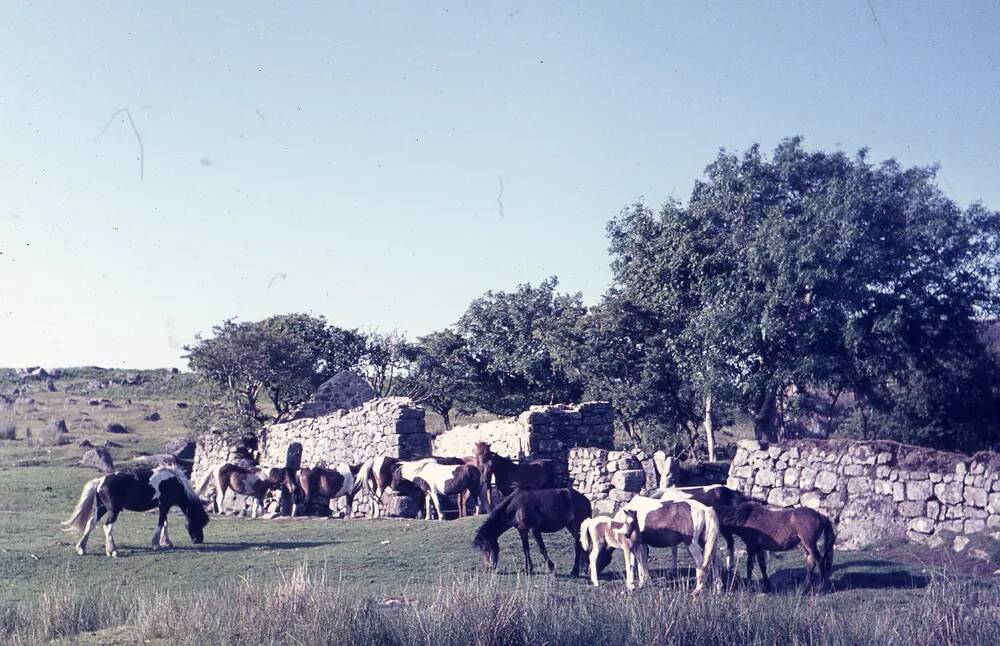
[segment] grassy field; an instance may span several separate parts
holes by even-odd
[[[595,642],[794,643],[994,643],[1000,631],[1000,588],[994,575],[968,563],[909,546],[890,546],[864,552],[836,552],[833,594],[801,596],[801,555],[774,555],[770,567],[778,592],[766,596],[739,584],[728,592],[690,599],[691,573],[683,557],[681,575],[674,579],[667,554],[654,555],[653,566],[659,570],[655,586],[625,595],[617,557],[600,589],[593,590],[583,578],[569,579],[572,547],[565,533],[546,540],[559,567],[557,576],[522,576],[517,535],[507,534],[501,544],[501,571],[486,575],[470,543],[481,518],[450,521],[291,519],[257,520],[214,517],[206,531],[206,545],[191,545],[179,516],[171,524],[175,550],[154,552],[149,545],[155,521],[152,514],[123,513],[115,530],[121,558],[104,558],[100,530],[93,535],[88,556],[80,558],[72,550],[72,537],[59,531],[83,484],[96,473],[75,464],[82,452],[74,442],[85,437],[96,445],[109,438],[125,445],[111,450],[120,465],[137,455],[159,452],[165,439],[186,435],[184,412],[173,404],[189,397],[184,377],[158,371],[147,384],[87,391],[92,374],[57,382],[61,392],[50,393],[37,383],[27,393],[38,401],[32,406],[1,411],[18,426],[18,438],[0,447],[0,550],[0,643],[132,643],[482,643],[497,644]],[[54,418],[66,418],[74,443],[49,448],[24,440],[24,428],[39,429]],[[127,424],[134,433],[110,436],[102,430],[109,420]],[[90,407],[89,397],[111,398],[119,408]],[[141,419],[152,409],[164,415],[158,423]]]

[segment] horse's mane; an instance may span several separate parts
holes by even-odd
[[[506,508],[509,506],[516,496],[512,494],[506,497],[489,515],[486,520],[479,528],[476,532],[474,540],[475,546],[481,549],[485,547],[489,541],[495,541],[497,537],[510,527],[506,517]]]
[[[749,501],[730,506],[722,506],[716,509],[721,524],[729,526],[742,526],[753,511],[759,507],[759,503]]]

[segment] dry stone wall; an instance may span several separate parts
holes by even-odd
[[[378,455],[386,455],[406,460],[428,457],[431,453],[431,438],[425,431],[424,409],[415,405],[407,398],[396,397],[371,400],[351,411],[337,410],[321,417],[303,418],[270,426],[263,431],[260,441],[260,463],[266,465],[282,466],[294,444],[301,445],[301,467],[324,466],[332,468],[342,463],[359,464]],[[393,515],[410,515],[416,511],[412,504],[402,501],[386,501]],[[355,515],[367,515],[371,509],[367,494],[363,493],[355,499],[354,508]],[[343,499],[335,503],[337,509],[342,508]]]
[[[855,549],[888,539],[904,539],[933,546],[947,545],[961,552],[968,544],[972,535],[981,534],[1000,541],[1000,453],[984,452],[971,456],[942,452],[890,442],[867,442],[802,440],[770,445],[745,440],[740,442],[729,472],[728,485],[776,507],[807,506],[823,512],[838,524],[838,547]]]
[[[649,495],[658,488],[659,476],[653,457],[640,450],[632,451],[618,451],[589,447],[580,447],[569,450],[569,474],[572,487],[587,496],[593,505],[595,514],[612,515],[621,506],[638,494]]]
[[[433,440],[434,455],[461,457],[474,455],[475,442],[488,442],[496,453],[512,458],[552,459],[560,485],[569,482],[569,458],[571,449],[578,447],[593,447],[607,450],[613,448],[614,430],[613,425],[614,413],[609,402],[586,402],[578,405],[560,405],[534,406],[517,417],[458,427],[440,434]]]

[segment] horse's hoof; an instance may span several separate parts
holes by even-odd
[[[86,553],[85,549],[81,547],[76,547],[76,551],[79,556],[84,556]]]
[[[170,549],[174,547],[174,546],[172,543],[169,542],[165,543],[164,543],[160,546],[166,549]]]
[[[107,552],[107,556],[113,558],[118,558],[118,552],[115,550],[108,553]]]

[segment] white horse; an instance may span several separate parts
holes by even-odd
[[[423,491],[425,496],[425,518],[430,521],[432,502],[439,520],[444,520],[440,500],[440,496],[458,496],[458,509],[460,518],[465,516],[468,498],[471,494],[480,503],[481,489],[481,473],[476,466],[468,464],[440,464],[433,458],[416,462],[403,463],[397,472],[396,477],[411,481]]]
[[[626,573],[626,589],[631,590],[635,589],[635,571],[637,567],[636,551],[642,547],[637,515],[634,510],[625,510],[625,520],[621,523],[608,516],[601,516],[585,519],[580,527],[580,542],[583,550],[589,552],[591,582],[595,587],[599,586],[597,562],[601,549],[608,547],[622,549]]]

